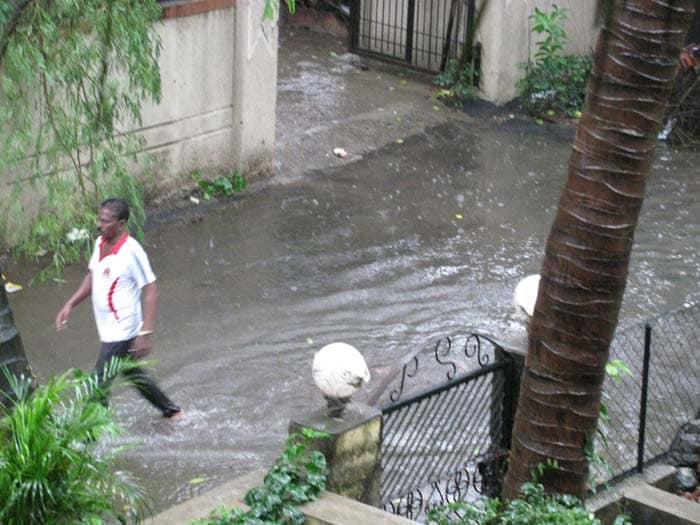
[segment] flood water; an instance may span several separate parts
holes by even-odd
[[[157,373],[165,390],[186,409],[187,419],[176,425],[165,424],[145,402],[127,389],[113,405],[126,430],[124,440],[137,444],[126,453],[126,466],[139,475],[155,499],[155,509],[163,508],[272,461],[282,446],[290,417],[323,403],[309,376],[313,353],[327,343],[341,340],[356,346],[372,365],[385,364],[441,336],[463,334],[473,329],[498,333],[513,322],[512,291],[520,278],[539,269],[543,246],[563,181],[569,149],[568,140],[504,127],[486,129],[453,122],[381,150],[343,168],[308,174],[303,181],[283,186],[273,186],[196,217],[177,219],[148,231],[146,246],[159,279],[161,304],[156,343]],[[623,324],[682,304],[697,292],[699,283],[697,154],[675,152],[661,146],[641,218],[622,316]],[[34,370],[43,378],[72,366],[91,369],[97,345],[89,304],[76,309],[69,330],[56,336],[52,325],[55,313],[80,280],[82,268],[70,267],[63,285],[34,286],[9,297]]]
[[[344,341],[358,348],[372,366],[388,364],[418,347],[429,347],[436,338],[478,330],[498,334],[515,323],[512,293],[519,278],[539,271],[544,244],[564,180],[571,140],[513,120],[500,124],[449,122],[429,129],[332,168],[309,171],[287,183],[252,191],[222,206],[176,215],[148,229],[145,246],[157,275],[161,301],[154,355],[156,374],[164,389],[186,410],[186,420],[171,426],[131,390],[121,391],[112,405],[125,430],[123,441],[135,443],[125,454],[125,466],[139,476],[160,510],[249,471],[269,465],[282,447],[291,417],[324,404],[310,377],[313,353],[329,342]],[[680,306],[697,294],[700,281],[698,152],[676,152],[663,144],[659,148],[640,221],[622,315],[623,325]],[[57,335],[52,324],[57,311],[79,283],[85,268],[76,264],[65,271],[65,283],[28,287],[9,298],[31,363],[41,380],[72,367],[92,369],[98,345],[90,307],[87,302],[75,310],[68,329]],[[7,267],[8,276],[20,278],[27,268]]]

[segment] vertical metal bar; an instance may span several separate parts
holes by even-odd
[[[519,391],[519,379],[517,376],[517,369],[511,356],[502,349],[498,348],[496,355],[500,355],[501,360],[504,362],[503,375],[504,380],[501,418],[501,448],[505,450],[510,450],[512,433]]]
[[[427,57],[427,69],[430,70],[432,61],[432,46],[433,42],[432,25],[434,5],[434,0],[430,0],[429,8],[423,13],[424,15],[422,22],[422,40],[425,44],[422,47],[424,53]],[[427,42],[427,48],[424,46]]]
[[[645,324],[644,350],[641,391],[638,439],[637,470],[638,474],[643,472],[644,459],[646,420],[648,383],[650,358],[651,336],[652,330],[650,324]]]
[[[351,51],[355,52],[358,50],[359,40],[360,20],[360,16],[362,5],[362,0],[351,0],[350,25],[351,25],[350,36],[350,47]]]
[[[441,7],[446,7],[446,1],[438,1],[435,8],[435,13],[434,18],[431,14],[431,22],[429,27],[431,46],[431,62],[430,71],[434,70],[432,64],[437,62],[439,65],[438,58],[441,49],[441,38],[442,32],[438,30],[443,26],[446,19],[444,13],[441,13]]]
[[[379,25],[379,16],[376,10],[376,6],[374,0],[370,0],[369,21],[368,26],[370,27],[368,43],[368,49],[371,51],[376,51],[375,47],[377,43],[377,36]]]
[[[397,33],[399,29],[399,22],[398,18],[399,6],[399,2],[395,2],[393,7],[392,22],[392,28],[391,39],[392,41],[391,56],[394,57],[397,55],[397,47],[399,44],[397,37]]]
[[[410,63],[412,63],[413,57],[414,33],[415,4],[416,0],[408,0],[407,20],[406,29],[406,39],[405,60]]]
[[[476,11],[475,0],[468,0],[467,7],[467,22],[465,42],[465,48],[463,51],[463,55],[462,59],[465,64],[473,65],[473,52],[475,29],[475,21]]]
[[[387,52],[385,44],[388,38],[386,33],[387,29],[387,16],[386,11],[387,9],[386,2],[378,1],[378,5],[382,7],[377,9],[381,11],[377,19],[380,21],[380,42],[379,49],[382,54],[387,54]]]

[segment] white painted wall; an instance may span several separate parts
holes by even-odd
[[[278,48],[278,27],[277,20],[263,20],[264,3],[260,0],[237,0],[236,6],[235,41],[235,53],[232,72],[234,80],[233,91],[233,121],[232,150],[236,165],[244,173],[250,176],[269,174],[272,168],[276,123],[277,70]]]
[[[232,168],[234,160],[231,152],[232,136],[233,68],[234,40],[234,8],[228,8],[177,18],[165,19],[156,27],[162,43],[160,64],[162,83],[162,95],[160,104],[143,107],[143,135],[147,143],[147,151],[156,155],[158,162],[157,170],[158,184],[162,189],[175,188],[196,168],[204,173]]]
[[[187,16],[164,19],[157,28],[162,44],[160,64],[162,84],[161,104],[144,106],[142,132],[149,152],[155,154],[158,160],[156,168],[158,189],[165,194],[192,183],[191,172],[199,169],[205,177],[229,172],[235,167],[249,177],[271,171],[275,134],[276,89],[278,30],[276,21],[262,21],[263,2],[256,0],[238,0],[235,7],[216,9]]]

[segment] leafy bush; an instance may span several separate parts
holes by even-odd
[[[293,433],[288,439],[280,456],[265,477],[263,486],[253,488],[245,495],[244,502],[251,508],[247,512],[237,508],[220,507],[211,512],[210,517],[195,521],[204,525],[301,525],[304,521],[304,514],[299,510],[298,505],[315,500],[326,485],[326,460],[321,452],[308,450],[314,439],[328,436],[322,433],[304,427],[301,434]]]
[[[5,525],[99,523],[103,520],[138,523],[147,509],[144,492],[127,473],[114,470],[115,460],[123,448],[101,450],[99,437],[117,435],[119,430],[109,410],[96,401],[96,396],[101,392],[95,376],[74,371],[52,378],[47,384],[37,387],[32,393],[30,381],[17,379],[8,375],[16,401],[12,407],[2,407],[6,413],[0,420],[0,522]],[[114,359],[106,366],[106,377],[114,377],[133,365]]]
[[[201,173],[198,169],[192,174],[201,192],[204,199],[210,200],[214,197],[226,196],[230,196],[235,192],[241,192],[246,188],[247,184],[246,178],[234,169],[229,176],[223,175],[219,176],[212,180],[202,178]]]
[[[525,77],[517,82],[516,86],[519,90],[525,109],[538,116],[565,116],[574,117],[579,115],[584,103],[587,82],[592,66],[592,56],[560,55],[568,39],[563,27],[569,12],[554,5],[551,12],[545,12],[535,8],[535,12],[530,18],[533,22],[532,32],[545,37],[536,44],[535,62],[524,64]]]
[[[460,67],[459,61],[455,59],[450,59],[447,63],[445,70],[435,76],[433,82],[437,85],[444,88],[438,92],[438,98],[448,101],[464,102],[476,98],[474,71],[472,64],[466,64]]]
[[[521,497],[505,501],[494,498],[480,500],[474,503],[461,501],[430,510],[428,517],[428,524],[445,525],[601,525],[601,521],[585,508],[579,499],[571,495],[546,494],[542,485],[538,483],[527,483],[522,486]],[[630,525],[625,516],[619,515],[613,525]]]

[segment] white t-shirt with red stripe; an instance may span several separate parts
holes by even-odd
[[[107,254],[100,258],[101,248],[105,242],[102,236],[98,237],[89,265],[92,278],[92,302],[95,319],[100,340],[107,343],[127,340],[136,336],[142,326],[141,288],[156,280],[147,256],[140,244],[125,232]]]

